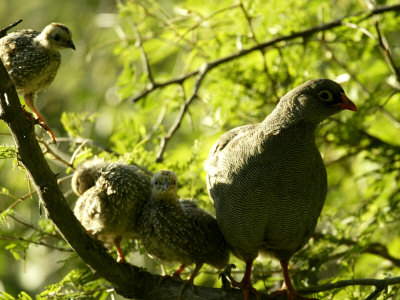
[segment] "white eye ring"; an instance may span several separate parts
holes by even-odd
[[[320,91],[318,95],[321,100],[325,102],[331,102],[333,100],[333,96],[331,92],[327,90]]]

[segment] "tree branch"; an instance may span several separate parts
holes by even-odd
[[[71,249],[60,247],[55,246],[45,243],[41,241],[36,241],[28,239],[21,237],[17,237],[2,235],[0,235],[0,240],[16,240],[25,242],[30,244],[31,243],[38,245],[43,246],[60,251],[67,252],[73,252],[73,250]]]
[[[0,30],[0,38],[5,37],[3,36],[7,35],[7,31],[16,26],[24,20],[21,19],[17,21]]]
[[[345,287],[357,285],[364,286],[374,286],[382,290],[386,287],[392,285],[400,284],[400,277],[392,277],[394,278],[378,279],[359,279],[343,280],[332,283],[329,283],[317,286],[300,289],[297,291],[300,293],[316,293]]]
[[[58,143],[63,142],[73,142],[79,144],[88,144],[94,147],[101,149],[101,150],[114,155],[118,157],[118,156],[122,156],[121,155],[108,147],[97,142],[93,140],[85,138],[63,137],[57,137],[57,141]]]
[[[380,26],[378,20],[375,20],[375,25],[376,31],[378,35],[378,44],[387,63],[389,67],[395,76],[398,83],[400,83],[400,70],[396,65],[394,60],[392,56],[392,52],[389,45],[387,40],[383,34],[380,29]]]
[[[251,53],[258,50],[262,50],[268,47],[270,47],[281,42],[287,41],[299,38],[307,38],[311,35],[320,32],[328,30],[341,26],[346,25],[345,20],[352,17],[356,17],[365,14],[365,16],[359,20],[360,22],[377,15],[392,11],[400,11],[400,4],[396,4],[396,5],[379,7],[368,11],[359,12],[349,16],[346,16],[335,21],[316,26],[302,31],[295,32],[291,34],[275,38],[258,44],[254,46],[237,52],[228,56],[209,62],[208,65],[213,66],[209,71],[215,67]],[[137,102],[150,93],[160,88],[174,84],[181,84],[187,79],[199,74],[201,70],[201,66],[200,68],[185,75],[182,75],[174,79],[163,82],[159,82],[155,81],[153,85],[149,85],[140,93],[129,98],[130,101]]]
[[[136,37],[136,46],[139,48],[142,60],[142,64],[145,71],[147,75],[149,82],[149,89],[151,89],[154,84],[154,81],[150,65],[149,60],[143,46],[143,41],[140,33],[137,27],[137,23],[132,23],[132,26],[134,29]]]
[[[400,267],[400,258],[397,258],[393,256],[389,253],[388,249],[386,246],[379,243],[371,243],[367,245],[366,245],[363,250],[360,251],[363,253],[367,253],[376,255],[388,260],[389,261],[395,265],[395,266]],[[319,232],[315,232],[313,236],[314,240],[318,241],[319,240],[325,239],[333,243],[340,245],[344,245],[353,246],[357,245],[357,241],[356,240],[348,239],[339,239],[331,235],[325,235]]]
[[[200,71],[197,79],[192,93],[190,97],[184,101],[185,102],[181,105],[179,113],[174,123],[170,128],[168,132],[161,140],[161,144],[160,149],[157,155],[156,162],[163,162],[163,155],[170,140],[175,133],[179,128],[182,122],[184,116],[189,107],[193,100],[197,97],[198,93],[200,87],[202,82],[210,68],[214,68],[213,64],[204,64]]]

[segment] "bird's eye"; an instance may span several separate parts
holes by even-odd
[[[322,90],[324,91],[319,92],[319,94],[318,94],[320,99],[325,102],[329,102],[333,100],[333,96],[331,92],[326,90]]]
[[[61,37],[59,36],[61,35],[55,34],[53,37],[54,40],[58,42],[59,40],[60,42]]]

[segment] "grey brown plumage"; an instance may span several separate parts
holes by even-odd
[[[27,105],[34,112],[38,119],[40,124],[47,130],[55,143],[55,138],[54,134],[34,106],[34,100],[36,93],[46,88],[51,84],[55,77],[61,62],[61,57],[59,50],[65,48],[75,49],[72,39],[71,31],[65,25],[58,23],[51,23],[44,28],[42,32],[35,31],[30,29],[21,30],[10,33],[0,39],[0,57],[11,78],[14,83],[19,94],[23,95]]]
[[[178,277],[186,265],[197,264],[189,280],[191,283],[202,265],[206,263],[220,269],[224,267],[227,263],[229,258],[229,253],[223,237],[220,232],[215,218],[201,209],[192,200],[179,200],[177,193],[177,178],[174,172],[168,171],[162,171],[153,175],[152,182],[152,196],[151,200],[145,204],[142,212],[139,218],[137,227],[139,238],[148,253],[164,261],[171,262],[176,262],[182,265],[173,275]]]
[[[95,185],[98,179],[111,163],[105,161],[101,159],[93,159],[85,162],[80,165],[79,166],[74,173],[72,178],[71,183],[72,188],[76,195],[80,196],[87,190]]]
[[[79,167],[72,180],[73,188],[80,196],[77,201],[74,210],[76,217],[89,232],[107,244],[113,242],[116,247],[120,261],[126,261],[120,247],[120,241],[124,238],[136,238],[136,225],[138,216],[142,209],[146,201],[148,201],[151,195],[151,184],[150,177],[138,167],[121,163],[109,163],[101,161],[88,162]]]
[[[250,290],[254,291],[250,283],[250,278],[252,262],[260,252],[268,253],[280,260],[283,268],[285,281],[290,300],[295,294],[287,272],[287,263],[294,253],[303,247],[313,233],[325,200],[327,189],[327,178],[324,164],[315,142],[315,130],[317,125],[326,118],[344,109],[357,110],[355,105],[348,99],[339,84],[327,79],[318,79],[306,82],[283,96],[274,111],[261,123],[236,128],[222,135],[212,148],[205,165],[207,173],[207,184],[210,195],[214,202],[218,224],[228,244],[232,247],[235,254],[246,262],[246,271],[242,282],[235,284],[242,288],[246,299]]]

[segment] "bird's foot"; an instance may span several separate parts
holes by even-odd
[[[51,129],[46,122],[42,119],[38,118],[37,121],[38,119],[38,124],[49,134],[52,139],[53,144],[56,144],[56,140],[55,135]]]
[[[293,290],[291,291],[289,290],[285,287],[273,292],[269,295],[269,299],[273,299],[277,297],[284,296],[289,300],[317,300],[319,299],[305,297],[297,293],[297,292]]]
[[[218,278],[220,278],[222,283],[222,288],[227,290],[231,288],[234,284],[233,282],[235,282],[237,285],[238,283],[231,275],[231,270],[236,268],[236,265],[234,264],[228,264],[224,269],[219,275]]]
[[[52,139],[52,141],[55,145],[56,144],[56,140],[55,135],[48,125],[43,119],[40,115],[36,118],[34,117],[32,113],[28,112],[25,108],[25,105],[22,105],[22,109],[26,117],[29,121],[33,122],[33,124],[37,124],[41,126],[44,130],[46,130]]]
[[[126,260],[123,252],[120,246],[121,239],[123,239],[120,237],[118,237],[114,239],[113,242],[117,252],[118,257],[117,260],[118,263],[126,263]]]
[[[124,256],[120,257],[122,256],[118,256],[117,261],[119,263],[126,263],[126,260]]]
[[[247,300],[249,299],[249,296],[250,292],[255,295],[257,299],[261,299],[261,295],[259,293],[252,285],[249,279],[248,281],[246,276],[245,276],[241,282],[236,281],[232,276],[231,274],[231,270],[236,268],[237,267],[233,264],[228,264],[220,275],[220,277],[225,278],[226,281],[226,277],[228,278],[232,286],[238,288],[243,291],[244,299]]]

